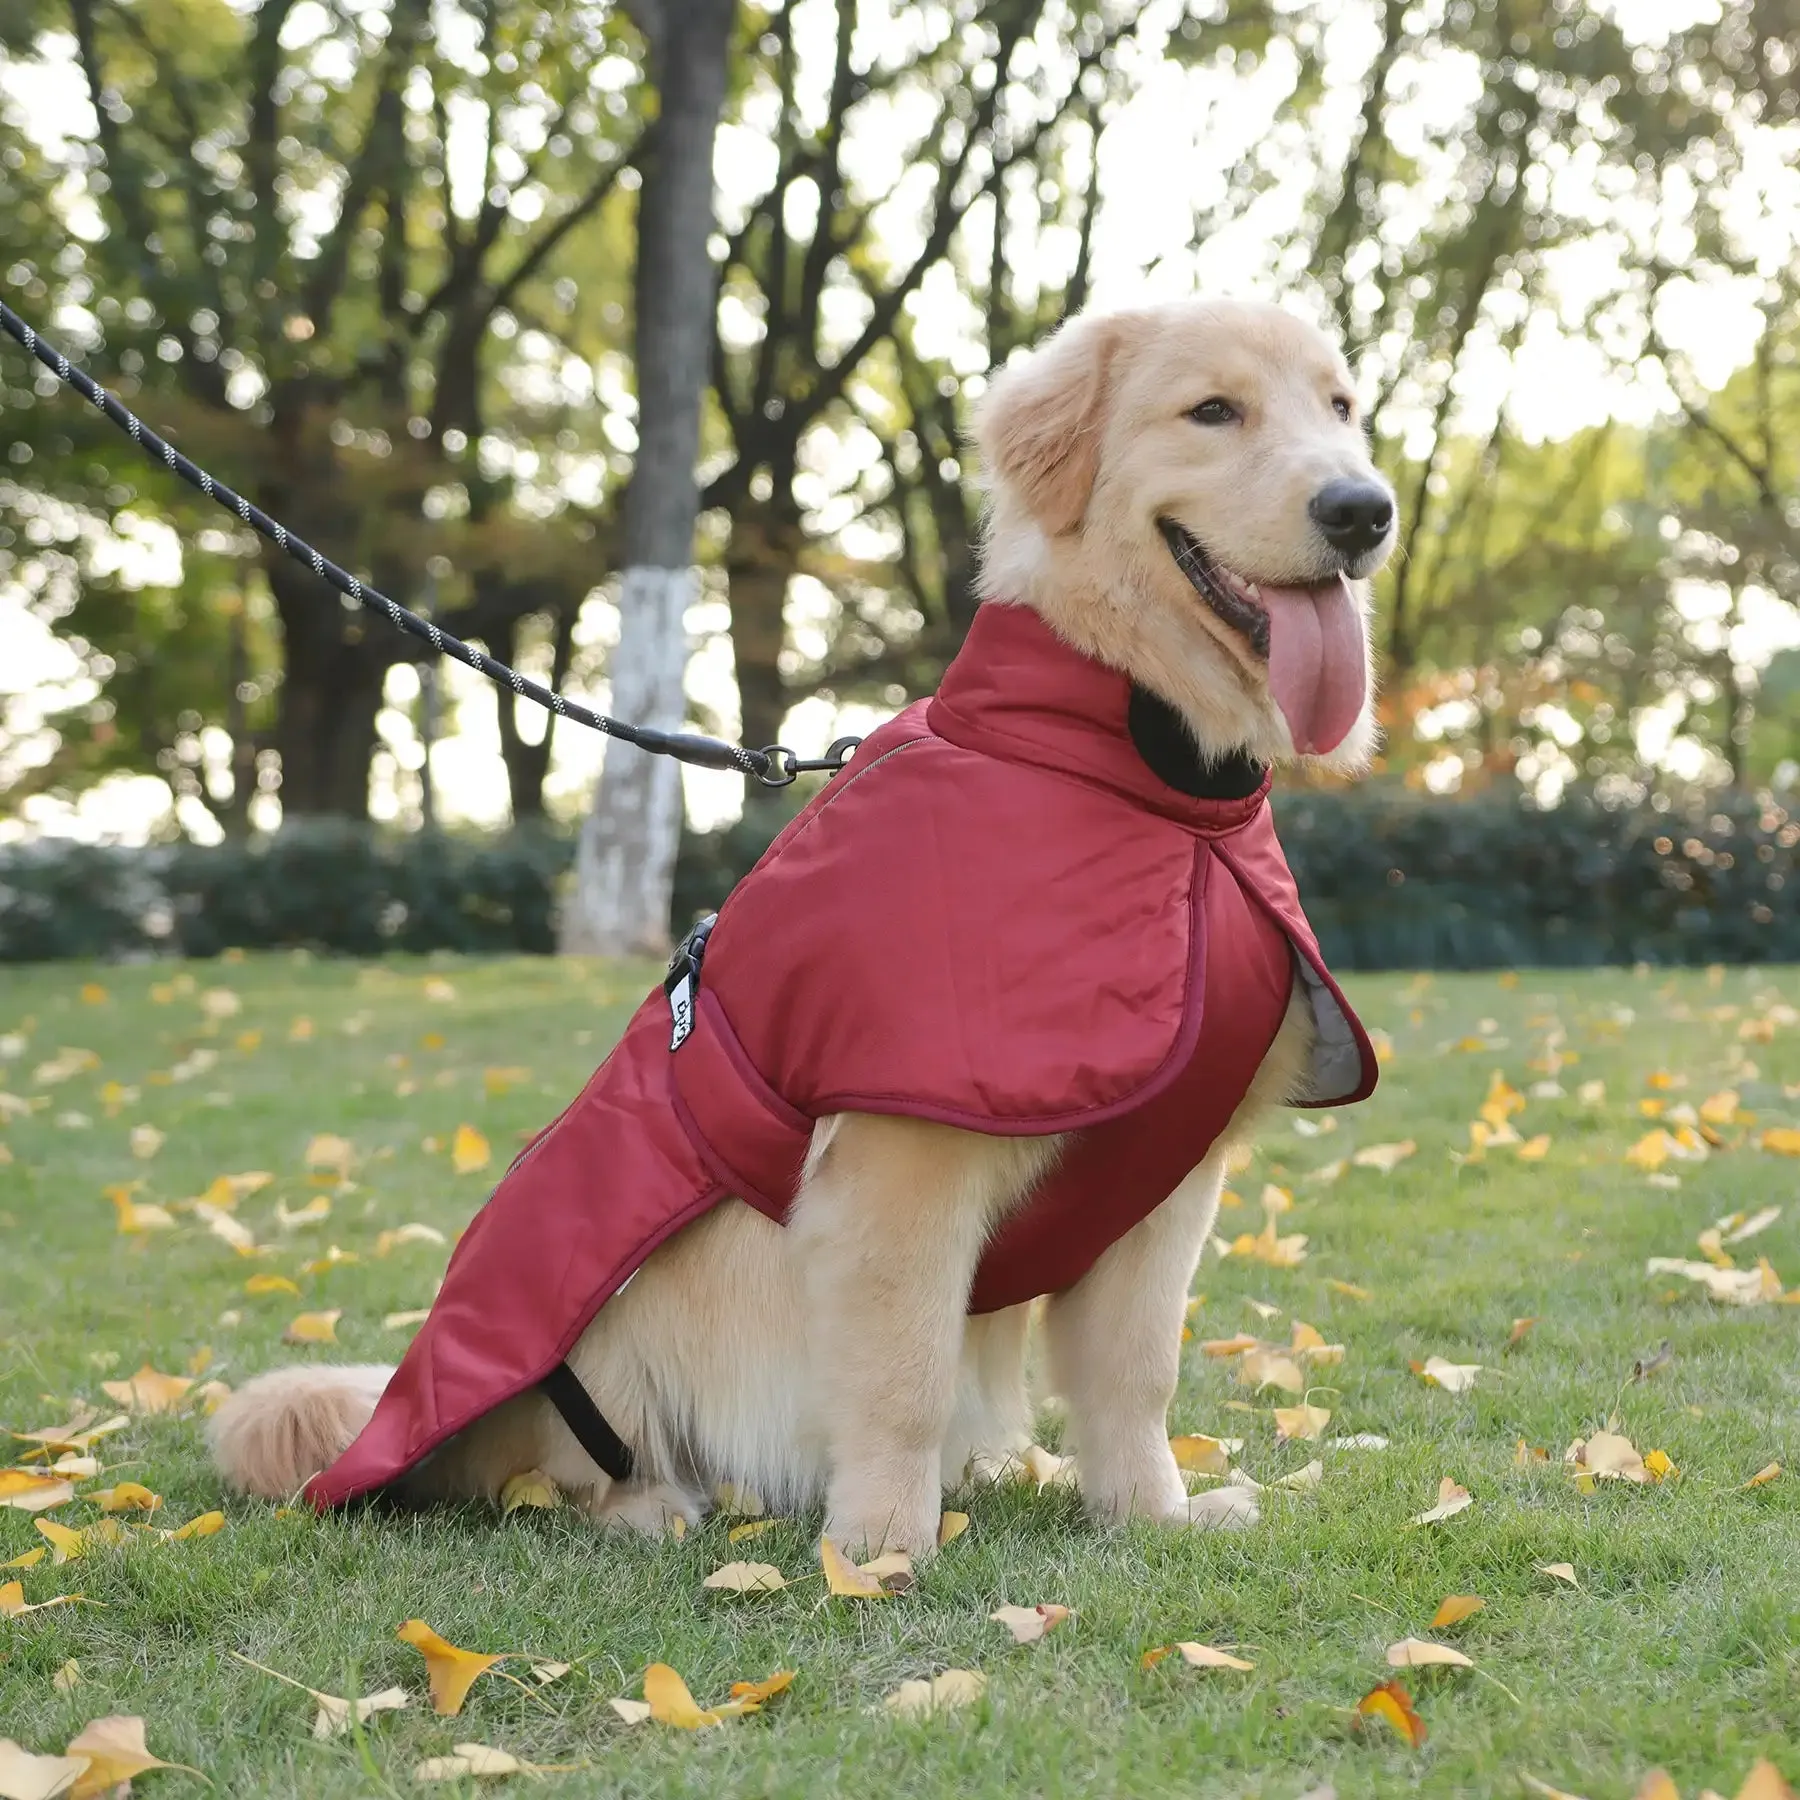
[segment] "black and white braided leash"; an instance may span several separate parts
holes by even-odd
[[[266,539],[358,605],[501,685],[563,717],[649,752],[705,768],[735,769],[772,788],[789,786],[799,774],[840,771],[860,740],[846,737],[833,742],[824,758],[808,761],[782,745],[753,750],[699,734],[667,732],[610,718],[552,691],[404,607],[324,557],[322,553],[184,456],[1,301],[0,326],[54,375],[92,404],[148,454],[190,485],[228,509]]]

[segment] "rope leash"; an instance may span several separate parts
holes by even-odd
[[[1,301],[0,326],[43,366],[99,410],[145,452],[198,491],[233,512],[242,521],[353,602],[521,697],[564,717],[645,751],[701,767],[739,771],[774,789],[790,785],[800,773],[837,773],[861,740],[849,737],[836,740],[822,759],[802,759],[783,745],[754,750],[698,734],[664,731],[616,720],[564,697],[415,614],[324,557],[322,553],[184,456]]]

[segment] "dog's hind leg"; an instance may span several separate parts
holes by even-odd
[[[943,1473],[947,1489],[966,1480],[977,1483],[996,1480],[1018,1467],[1017,1457],[1028,1448],[1031,1438],[1030,1400],[1026,1380],[1026,1357],[1033,1305],[1027,1303],[967,1318],[953,1416],[945,1439]]]
[[[829,1455],[826,1534],[847,1551],[903,1550],[923,1556],[934,1548],[941,1506],[944,1439],[954,1411],[968,1295],[978,1258],[991,1226],[1028,1190],[1054,1149],[1051,1141],[988,1138],[919,1120],[855,1114],[820,1122],[820,1150],[812,1159],[788,1224],[807,1296],[810,1374]]]

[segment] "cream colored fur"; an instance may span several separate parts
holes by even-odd
[[[540,1467],[600,1522],[649,1530],[702,1513],[720,1482],[745,1484],[782,1514],[824,1504],[826,1531],[847,1548],[932,1552],[944,1488],[1026,1446],[1030,1417],[1025,1375],[1029,1307],[968,1318],[968,1287],[985,1240],[1057,1156],[1058,1140],[995,1139],[916,1120],[847,1114],[819,1122],[791,1220],[784,1228],[736,1200],[719,1205],[664,1244],[590,1326],[570,1359],[601,1410],[636,1452],[639,1474],[619,1488],[600,1474],[541,1396],[513,1400],[459,1436],[407,1478],[415,1499],[494,1495],[512,1473]],[[1292,747],[1256,660],[1197,600],[1161,542],[1156,520],[1172,516],[1242,575],[1272,582],[1319,579],[1327,570],[1305,501],[1331,475],[1372,475],[1360,433],[1332,410],[1352,390],[1341,357],[1319,334],[1276,307],[1195,302],[1077,321],[993,384],[977,422],[993,488],[984,573],[988,596],[1037,608],[1065,639],[1159,692],[1181,712],[1201,749],[1292,761]],[[1215,1215],[1226,1156],[1266,1109],[1298,1091],[1311,1046],[1311,1013],[1300,993],[1225,1136],[1175,1193],[1045,1310],[1050,1370],[1065,1403],[1085,1502],[1103,1522],[1141,1515],[1175,1524],[1244,1524],[1255,1507],[1237,1494],[1189,1499],[1165,1436],[1188,1286]],[[251,1493],[286,1498],[349,1443],[371,1412],[388,1370],[305,1366],[249,1381],[213,1416],[211,1442],[226,1479]],[[1215,393],[1243,408],[1243,428],[1208,433],[1182,415]],[[1330,761],[1353,768],[1373,741],[1368,717]]]

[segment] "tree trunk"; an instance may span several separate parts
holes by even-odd
[[[389,657],[366,638],[359,621],[350,621],[332,596],[310,573],[293,564],[269,566],[269,577],[283,626],[284,658],[274,742],[281,764],[280,798],[284,820],[326,814],[362,819],[368,816],[369,765],[377,741],[376,724]]]
[[[544,731],[540,741],[532,744],[518,732],[516,701],[504,691],[500,692],[498,719],[502,753],[508,781],[511,816],[514,824],[542,820],[545,810],[544,784],[549,770],[557,718],[554,712],[542,712]],[[548,684],[554,692],[561,692],[571,660],[576,607],[572,603],[557,610],[553,629],[552,662]],[[523,618],[512,623],[507,660],[516,667],[521,660]]]
[[[734,667],[740,702],[742,742],[759,749],[778,743],[790,701],[780,661],[785,645],[785,602],[802,540],[798,508],[785,498],[764,502],[747,501],[734,521],[727,563]],[[746,777],[746,805],[756,805],[779,795],[752,777]]]
[[[619,644],[611,668],[611,710],[633,723],[678,730],[685,718],[686,611],[697,593],[692,546],[700,499],[696,477],[701,401],[709,376],[716,275],[707,243],[714,226],[713,145],[723,104],[735,0],[635,0],[632,13],[648,41],[660,106],[638,196],[635,344],[639,445],[623,508],[624,573]],[[608,745],[594,806],[580,833],[573,890],[560,925],[563,950],[588,954],[661,954],[668,946],[671,885],[682,816],[681,766],[616,743]]]

